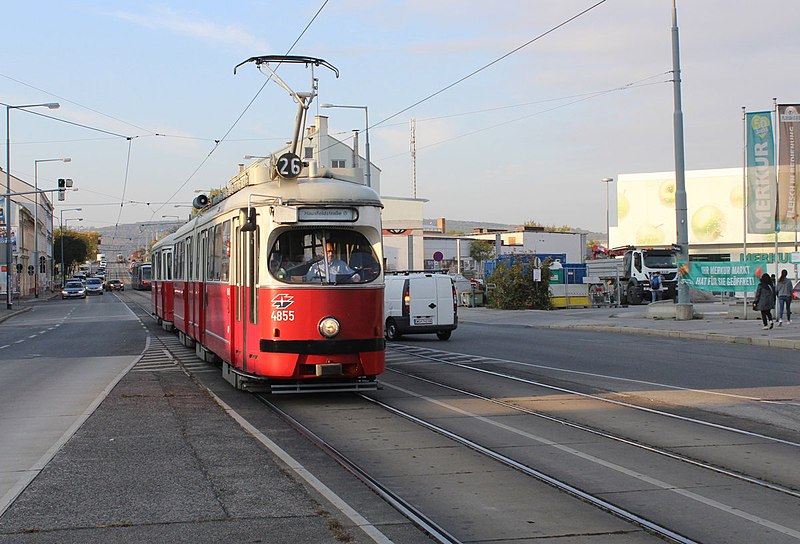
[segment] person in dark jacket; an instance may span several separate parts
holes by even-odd
[[[776,289],[778,300],[778,326],[781,326],[783,322],[784,308],[786,311],[786,319],[787,324],[791,324],[791,304],[793,296],[793,286],[792,282],[787,276],[787,270],[783,269],[777,282]]]
[[[765,273],[761,277],[756,291],[753,305],[755,309],[760,311],[764,330],[772,329],[774,324],[772,314],[772,310],[775,306],[775,290],[773,286],[772,280],[769,274]]]

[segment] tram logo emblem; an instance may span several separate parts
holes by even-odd
[[[277,309],[286,309],[294,303],[294,296],[285,294],[278,294],[273,298],[271,302],[273,307]]]

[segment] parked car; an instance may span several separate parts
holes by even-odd
[[[105,287],[106,291],[124,291],[124,285],[121,280],[117,279],[111,279],[106,282]]]
[[[85,288],[86,294],[95,294],[104,295],[104,283],[102,278],[96,277],[87,278]]]
[[[86,291],[84,286],[81,281],[67,281],[61,291],[62,299],[71,298],[86,298]]]

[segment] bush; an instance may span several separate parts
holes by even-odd
[[[488,281],[496,286],[491,291],[490,305],[500,309],[552,309],[549,290],[549,281],[550,275],[549,264],[542,265],[541,270],[542,281],[537,282],[533,281],[533,265],[516,262],[510,266],[503,263],[498,264],[493,274],[489,277]]]

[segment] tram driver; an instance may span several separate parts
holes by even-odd
[[[324,258],[312,264],[305,276],[306,281],[321,281],[326,280],[332,282],[340,281],[359,282],[361,277],[344,261],[335,257],[335,251],[334,247],[330,242],[326,242],[326,252]]]

